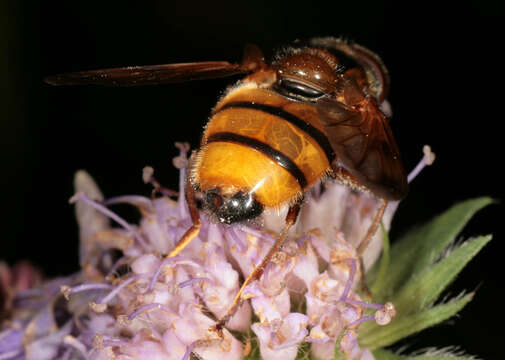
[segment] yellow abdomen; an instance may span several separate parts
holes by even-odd
[[[219,188],[222,193],[232,194],[238,191],[253,192],[257,200],[266,207],[273,207],[295,200],[308,188],[323,177],[329,168],[331,155],[326,138],[322,132],[315,108],[309,104],[294,102],[266,89],[260,89],[253,82],[231,91],[216,107],[204,133],[202,145],[193,168],[193,182],[203,191]]]

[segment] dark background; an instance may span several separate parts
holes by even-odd
[[[330,5],[320,2],[228,2],[152,1],[138,2],[94,1],[0,1],[0,92],[2,115],[0,119],[1,193],[0,257],[11,263],[20,259],[28,258],[51,276],[77,271],[77,229],[68,199],[72,194],[72,176],[77,169],[88,169],[107,196],[126,194],[149,194],[150,189],[141,182],[141,169],[148,164],[154,166],[160,182],[176,189],[177,177],[170,160],[177,152],[172,143],[187,140],[195,147],[210,110],[230,79],[145,88],[51,87],[42,83],[42,77],[55,73],[106,67],[211,60],[240,60],[243,43],[256,42],[270,56],[271,49],[297,38],[344,35],[377,52],[389,68],[392,80],[391,101],[395,115],[391,123],[402,153],[406,169],[411,170],[421,157],[423,144],[430,144],[438,156],[437,161],[414,182],[394,221],[392,238],[462,200],[482,195],[502,199],[503,133],[499,125],[503,120],[503,58],[499,53],[503,44],[505,9],[490,1],[459,2],[457,6],[414,2],[402,5],[391,2],[333,1]],[[456,319],[407,342],[413,348],[459,344],[468,352],[489,359],[502,357],[505,336],[503,306],[505,291],[503,283],[503,205],[497,204],[479,213],[464,231],[465,236],[493,233],[496,239],[466,268],[450,290],[452,295],[479,287],[474,301]]]

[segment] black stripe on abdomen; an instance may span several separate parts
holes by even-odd
[[[226,104],[219,109],[218,112],[231,108],[244,108],[257,110],[283,119],[287,121],[298,128],[303,131],[315,140],[323,150],[330,165],[336,156],[331,145],[328,139],[324,133],[307,122],[301,119],[295,115],[288,112],[279,107],[246,101],[233,101]]]
[[[302,189],[303,191],[307,186],[307,180],[304,174],[298,166],[287,156],[281,152],[271,147],[267,144],[261,141],[245,136],[229,132],[219,132],[213,134],[206,139],[206,143],[217,142],[229,142],[244,145],[254,149],[264,154],[274,161],[280,166],[287,170],[297,181]]]

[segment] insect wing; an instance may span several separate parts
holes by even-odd
[[[212,61],[208,62],[199,62],[144,66],[136,66],[86,71],[62,74],[45,78],[45,82],[51,85],[84,85],[88,84],[93,85],[118,86],[135,86],[165,84],[225,77],[237,74],[242,74],[251,71],[240,64],[231,63],[224,61]]]
[[[397,200],[405,197],[408,187],[406,177],[401,161],[398,148],[385,115],[378,109],[374,102],[368,102],[360,111],[345,105],[332,98],[326,97],[317,102],[318,114],[322,123],[327,136],[343,168],[348,171],[358,182],[378,196],[388,200]]]

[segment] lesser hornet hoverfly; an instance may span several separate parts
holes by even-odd
[[[260,215],[265,207],[272,208],[285,204],[289,205],[284,228],[270,251],[245,281],[226,314],[218,323],[222,326],[237,309],[244,286],[259,278],[274,254],[282,247],[290,227],[295,223],[301,207],[304,192],[326,177],[332,177],[354,189],[369,192],[382,200],[382,204],[358,250],[360,256],[377,229],[388,200],[399,200],[406,195],[408,185],[397,146],[386,116],[379,108],[388,95],[389,79],[386,67],[378,56],[362,46],[331,37],[296,42],[278,52],[271,63],[265,62],[262,52],[254,45],[246,46],[242,63],[217,61],[129,67],[62,74],[47,78],[45,82],[54,85],[94,84],[98,85],[129,86],[172,83],[224,77],[239,74],[249,74],[228,90],[212,111],[210,119],[205,129],[199,150],[192,154],[185,189],[185,194],[193,224],[167,256],[176,256],[198,235],[201,226],[196,195],[202,193],[203,207],[218,222],[229,224],[251,219]]]

